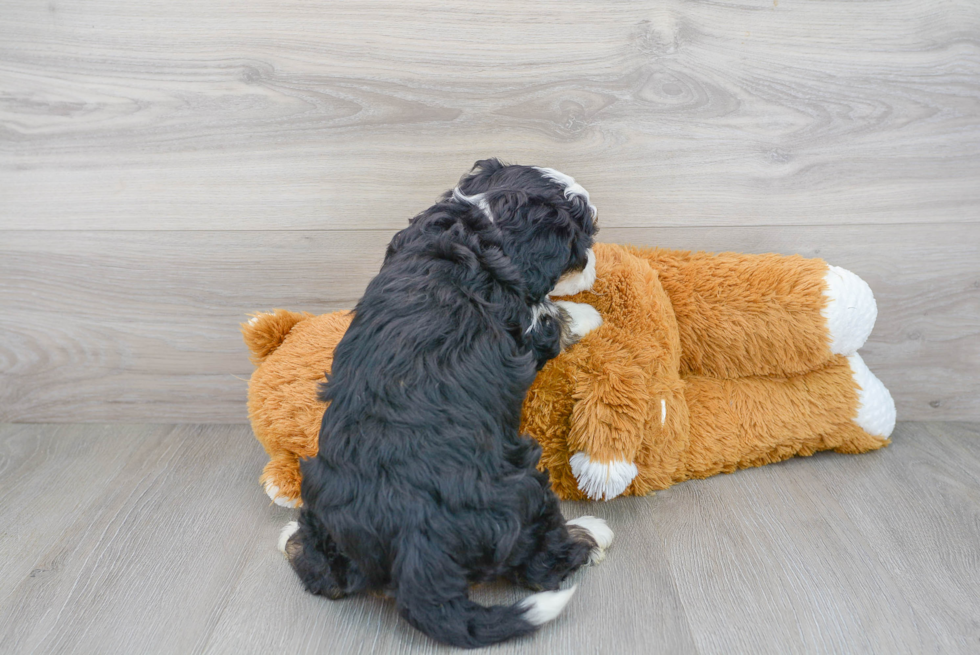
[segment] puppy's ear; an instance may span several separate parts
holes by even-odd
[[[506,165],[496,158],[488,158],[475,162],[470,172],[471,175],[480,173],[491,174],[500,170]]]
[[[407,230],[402,230],[395,234],[395,235],[389,243],[386,249],[385,257],[382,265],[387,264],[391,257],[399,251],[407,239],[405,232]]]
[[[471,195],[484,192],[490,188],[491,184],[491,179],[493,175],[506,167],[506,165],[495,158],[491,158],[476,161],[470,172],[461,177],[458,187],[464,194]]]
[[[590,237],[594,237],[599,230],[597,217],[594,206],[589,203],[587,199],[577,194],[573,194],[567,199],[570,205],[571,209],[570,213],[573,219],[583,233]]]
[[[576,233],[567,210],[547,202],[547,198],[533,197],[522,191],[491,191],[487,198],[505,243],[505,250],[513,263],[518,267],[532,302],[541,302],[554,286],[569,264],[573,237]]]

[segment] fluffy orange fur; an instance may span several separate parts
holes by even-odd
[[[639,471],[624,493],[638,496],[683,481],[830,449],[849,454],[878,449],[889,441],[869,434],[855,424],[859,391],[846,357],[831,354],[823,310],[825,261],[794,256],[697,253],[596,244],[597,281],[591,290],[566,299],[593,305],[603,317],[603,324],[543,368],[531,388],[524,405],[522,429],[542,444],[541,468],[549,468],[556,493],[564,499],[585,499],[569,464],[570,455],[583,451],[593,462],[633,461]],[[314,456],[324,406],[316,400],[316,387],[331,364],[333,350],[352,319],[349,311],[315,316],[278,310],[271,314],[258,314],[242,331],[257,366],[249,385],[249,414],[255,434],[271,458],[260,481],[286,499],[299,499],[299,458]]]

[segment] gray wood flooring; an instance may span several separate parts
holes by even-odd
[[[650,497],[599,504],[566,503],[567,517],[591,513],[605,518],[617,534],[605,562],[574,576],[580,590],[561,617],[534,636],[493,649],[497,653],[977,653],[980,640],[980,423],[899,423],[891,448],[861,456],[825,454],[683,484]],[[293,512],[269,504],[256,482],[265,456],[245,425],[0,425],[0,653],[447,653],[399,620],[390,602],[371,597],[332,602],[305,594],[275,546],[277,532]],[[481,602],[506,602],[528,593],[499,584],[474,592]]]
[[[905,420],[980,420],[980,80],[980,4],[975,0],[778,0],[496,1],[482,6],[460,0],[273,2],[269,0],[171,0],[165,3],[109,0],[4,0],[0,5],[0,335],[0,421],[245,423],[245,381],[251,369],[236,326],[247,312],[277,307],[318,312],[351,307],[371,277],[392,234],[455,182],[474,160],[488,156],[553,166],[574,175],[593,193],[605,240],[692,249],[798,252],[852,269],[870,281],[880,302],[879,323],[864,354],[866,361],[892,391]]]

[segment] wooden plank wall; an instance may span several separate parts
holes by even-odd
[[[879,323],[863,354],[897,399],[900,419],[980,419],[980,4],[973,0],[783,0],[591,2],[400,2],[175,0],[126,3],[104,0],[7,0],[0,19],[0,421],[101,421],[242,422],[249,363],[236,326],[250,311],[278,307],[319,312],[352,306],[370,278],[391,235],[484,155],[556,167],[575,176],[593,193],[606,241],[713,250],[772,251],[822,257],[866,277],[879,298]]]

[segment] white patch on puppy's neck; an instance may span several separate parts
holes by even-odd
[[[556,296],[566,296],[573,295],[582,291],[591,290],[596,278],[596,257],[591,247],[587,252],[587,263],[585,267],[582,271],[578,271],[564,275],[548,295],[549,297]]]
[[[469,196],[463,194],[457,186],[453,191],[453,199],[462,202],[477,206],[492,224],[494,219],[487,201],[485,193],[476,194]]]

